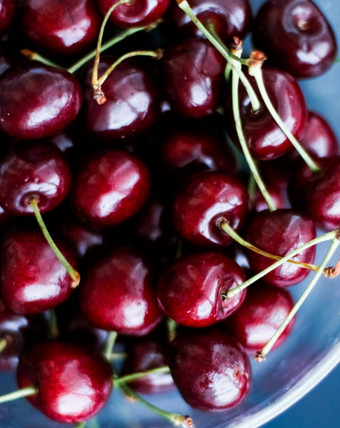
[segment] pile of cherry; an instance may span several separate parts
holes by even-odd
[[[337,49],[334,34],[323,14],[311,0],[267,0],[253,20],[249,0],[169,0],[0,0],[0,129],[1,135],[0,184],[1,266],[0,289],[0,370],[16,370],[19,389],[0,398],[0,403],[24,396],[47,417],[62,423],[77,423],[81,428],[108,402],[113,386],[179,426],[194,426],[191,418],[158,409],[138,394],[160,393],[175,387],[193,408],[219,412],[237,405],[248,393],[251,383],[250,355],[260,361],[289,336],[298,309],[322,275],[335,278],[340,268],[328,265],[339,244],[340,210],[340,159],[336,137],[324,117],[309,111],[296,78],[311,78],[327,71],[336,60]],[[312,269],[314,276],[296,306],[286,288],[304,280]],[[321,266],[314,265],[316,243],[330,241],[330,248]],[[242,56],[242,40],[251,29],[255,49],[248,59]],[[326,231],[316,239],[316,226]]]

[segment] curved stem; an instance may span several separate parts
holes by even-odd
[[[0,396],[0,404],[7,402],[13,401],[17,399],[37,394],[37,390],[34,386],[30,386],[25,388],[24,388],[5,395]]]
[[[225,218],[220,222],[220,226],[223,230],[225,232],[241,245],[254,252],[268,258],[275,260],[280,260],[283,258],[280,256],[274,255],[257,247],[245,240],[240,236],[236,232],[228,223]],[[300,262],[292,260],[287,260],[288,263],[294,264],[306,269],[311,270],[317,272],[320,267],[316,265],[307,263]]]
[[[306,163],[311,170],[311,171],[316,172],[320,171],[320,167],[319,167],[297,139],[294,136],[286,126],[277,112],[270,99],[266,90],[263,78],[262,67],[257,65],[253,67],[249,67],[249,74],[253,76],[255,79],[260,92],[262,98],[266,107],[275,121]]]
[[[275,211],[276,207],[274,202],[272,198],[268,192],[262,179],[259,172],[254,160],[252,157],[245,138],[242,126],[241,119],[239,104],[239,77],[235,71],[234,67],[232,74],[232,106],[236,129],[239,141],[244,155],[246,159],[247,163],[260,190],[267,204],[270,211]],[[240,65],[237,65],[236,68],[240,68]]]
[[[49,324],[49,328],[50,338],[53,339],[57,339],[59,336],[59,332],[57,319],[56,314],[54,309],[50,309],[48,312],[49,318],[48,317]]]
[[[46,240],[54,253],[61,263],[65,268],[72,279],[73,280],[71,286],[72,288],[76,288],[79,284],[80,280],[80,276],[78,272],[72,267],[58,248],[54,242],[50,234],[49,233],[41,215],[38,205],[37,199],[33,199],[30,201],[30,205],[31,205],[38,223]]]
[[[177,332],[177,328],[178,324],[173,319],[169,318],[168,317],[167,322],[168,338],[169,342],[171,342],[175,339]]]
[[[264,360],[265,355],[267,355],[275,344],[278,339],[296,314],[316,284],[322,274],[322,272],[328,262],[331,258],[338,247],[340,243],[339,239],[337,237],[333,239],[332,244],[321,265],[320,268],[315,275],[312,280],[303,293],[286,318],[277,330],[272,337],[262,349],[256,354],[255,359],[260,362]]]
[[[230,298],[260,279],[264,276],[283,264],[296,255],[305,250],[313,246],[326,241],[333,240],[337,235],[337,231],[333,231],[325,234],[312,240],[300,247],[294,250],[283,257],[278,261],[268,267],[259,273],[255,275],[241,284],[237,287],[233,289],[228,292],[226,297]],[[321,270],[318,270],[318,273],[322,274]]]
[[[0,341],[0,353],[4,351],[7,345],[7,341],[6,338],[2,338]]]
[[[134,373],[127,375],[114,379],[114,384],[128,383],[139,379],[147,376],[151,374],[165,373],[169,373],[170,371],[169,367],[167,366],[162,366],[164,367],[160,367],[152,369],[142,372]]]
[[[118,335],[116,332],[113,331],[109,333],[107,340],[104,346],[103,353],[106,358],[110,361],[112,357],[112,351],[116,340]]]
[[[121,360],[127,357],[127,354],[123,352],[113,352],[110,357],[110,359],[114,361],[119,360]]]
[[[33,60],[38,61],[46,65],[51,66],[57,68],[62,68],[61,66],[48,59],[34,51],[27,49],[23,49],[19,51],[21,54],[30,60]]]

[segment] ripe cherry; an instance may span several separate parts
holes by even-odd
[[[241,305],[245,297],[244,291],[227,300],[226,295],[229,290],[236,287],[246,280],[243,270],[231,259],[219,253],[207,252],[193,254],[177,259],[174,264],[163,273],[158,284],[157,295],[160,306],[167,315],[178,323],[190,327],[204,327],[212,325],[226,318]]]
[[[8,28],[12,22],[13,18],[14,18],[15,6],[15,0],[0,0],[0,33],[4,33]]]
[[[251,381],[251,369],[248,357],[240,344],[231,336],[227,333],[214,327],[202,330],[188,330],[177,336],[170,346],[169,367],[175,383],[180,393],[186,402],[194,408],[205,411],[220,411],[228,409],[240,403],[249,392]]]
[[[64,342],[53,341],[35,345],[24,353],[20,359],[17,375],[18,384],[20,388],[31,386],[37,387],[37,393],[26,398],[46,416],[60,423],[75,423],[85,421],[94,416],[105,405],[109,398],[112,390],[112,367],[103,356],[91,352],[87,349],[77,345]]]
[[[276,185],[271,184],[266,186],[268,192],[272,198],[275,204],[276,208],[281,209],[290,207],[289,205],[286,189],[283,189]],[[251,201],[251,208],[258,212],[263,211],[268,209],[268,206],[265,200],[257,186],[253,194],[250,199]]]
[[[254,43],[257,48],[264,51],[275,65],[289,72],[297,78],[306,78],[318,76],[328,70],[331,66],[336,56],[337,48],[335,36],[327,20],[318,7],[311,0],[267,0],[259,11],[255,21],[253,36]]]
[[[248,212],[248,197],[247,190],[241,182],[225,173],[209,171],[197,174],[189,178],[186,182],[179,190],[175,199],[174,206],[173,217],[175,226],[182,237],[188,240],[190,243],[201,246],[228,246],[233,240],[219,228],[219,221],[225,217],[232,227],[236,230],[240,228]]]

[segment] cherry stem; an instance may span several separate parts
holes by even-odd
[[[62,68],[61,66],[57,64],[43,56],[39,54],[38,53],[28,49],[23,49],[19,51],[21,54],[30,60],[33,60],[38,61],[46,65],[51,66],[57,68]]]
[[[333,279],[339,275],[340,273],[340,259],[339,259],[335,267],[328,267],[324,269],[324,275],[331,279]]]
[[[103,353],[106,358],[110,361],[112,357],[112,353],[114,345],[116,341],[118,334],[115,332],[113,331],[109,333],[107,340],[104,346]]]
[[[250,99],[253,111],[258,111],[261,107],[257,96],[254,90],[250,84],[248,79],[242,71],[242,63],[247,63],[247,60],[242,60],[238,57],[234,55],[223,43],[218,37],[214,32],[214,34],[201,23],[194,13],[189,4],[186,0],[177,0],[178,5],[191,20],[195,25],[205,36],[221,54],[236,72],[238,76],[245,88],[247,92]],[[237,64],[240,67],[236,67]]]
[[[318,281],[326,265],[329,261],[337,249],[340,243],[339,239],[340,238],[336,236],[333,240],[331,245],[319,269],[314,276],[312,280],[307,287],[301,296],[288,315],[277,330],[272,337],[262,349],[262,350],[256,353],[255,359],[260,362],[264,361],[264,357],[268,354],[275,344],[285,329],[291,321],[298,311]]]
[[[319,172],[320,168],[291,132],[286,126],[277,112],[271,101],[269,97],[264,83],[262,69],[262,63],[257,63],[254,65],[249,67],[249,74],[254,77],[258,87],[260,93],[264,103],[266,107],[277,124],[295,148],[311,170],[313,172]]]
[[[56,314],[54,309],[50,309],[52,310],[49,310],[49,316],[48,320],[49,324],[49,328],[50,338],[53,339],[57,339],[59,336],[59,332],[57,319]]]
[[[128,375],[123,376],[119,378],[114,379],[114,384],[118,385],[124,383],[128,383],[148,376],[152,374],[165,373],[169,373],[170,371],[169,367],[167,366],[162,366],[164,367],[159,367],[155,368],[142,372],[133,373]]]
[[[338,231],[333,231],[325,234],[310,241],[298,248],[292,251],[278,261],[274,263],[257,274],[244,282],[237,287],[229,291],[228,292],[226,297],[230,298],[237,294],[275,269],[280,266],[285,262],[286,262],[293,257],[305,250],[313,246],[323,242],[335,239],[337,235]],[[321,268],[317,271],[321,276],[323,267]]]
[[[100,105],[106,102],[106,98],[103,92],[101,87],[112,72],[116,67],[126,59],[138,56],[146,56],[153,57],[157,59],[162,58],[163,54],[163,50],[152,51],[144,50],[139,50],[137,51],[129,52],[123,55],[114,62],[98,80],[98,69],[96,72],[96,76],[93,75],[92,79],[92,83],[94,91],[94,98],[97,102]]]
[[[125,384],[121,383],[122,384],[118,384],[119,387],[126,396],[131,399],[140,403],[155,413],[172,422],[174,426],[185,427],[194,427],[194,424],[191,418],[187,416],[183,416],[178,414],[171,413],[155,406],[141,397],[138,393],[134,391]]]
[[[237,242],[241,245],[254,252],[268,258],[275,260],[280,260],[283,258],[280,256],[274,255],[257,247],[245,240],[240,236],[236,232],[228,223],[226,219],[221,219],[220,226],[223,230],[225,232]],[[288,263],[294,264],[306,269],[311,270],[317,272],[320,267],[316,265],[292,260],[287,260]]]
[[[82,422],[76,425],[75,428],[85,428],[87,421],[83,422]]]
[[[70,264],[58,248],[49,233],[41,215],[37,200],[33,198],[31,199],[30,204],[34,212],[37,221],[47,242],[54,253],[61,263],[65,268],[72,279],[71,288],[75,288],[79,285],[80,279],[80,275]]]
[[[178,324],[173,319],[169,318],[168,317],[167,322],[168,338],[169,342],[171,342],[175,339],[177,332],[177,328]]]
[[[7,402],[13,401],[18,399],[21,398],[37,394],[37,389],[33,386],[28,386],[28,387],[21,389],[18,390],[8,394],[0,396],[0,404]]]
[[[127,354],[123,352],[113,352],[110,357],[110,359],[114,361],[123,359],[127,357]]]
[[[0,353],[4,351],[7,346],[8,342],[7,344],[7,340],[6,338],[2,338],[0,341]]]
[[[274,201],[269,193],[266,188],[264,182],[261,177],[259,171],[255,162],[251,154],[246,141],[242,126],[239,103],[239,77],[235,70],[236,69],[241,67],[241,65],[237,64],[232,73],[232,106],[235,125],[239,141],[244,155],[248,165],[255,180],[257,185],[261,192],[267,204],[270,211],[272,212],[276,210],[276,207]]]

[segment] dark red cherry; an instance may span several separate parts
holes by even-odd
[[[334,156],[316,160],[321,169],[320,172],[314,173],[306,166],[304,162],[300,162],[294,170],[289,185],[289,196],[293,206],[305,213],[310,218],[320,227],[330,230],[337,229],[340,225],[340,156]]]
[[[266,185],[267,190],[274,202],[275,206],[279,209],[288,208],[289,204],[286,190],[279,187],[280,186],[269,184],[271,185]],[[268,209],[268,206],[260,190],[256,187],[254,194],[250,197],[251,203],[251,208],[258,212],[263,211]]]
[[[87,349],[71,343],[55,341],[38,344],[28,350],[21,356],[17,373],[17,379],[20,389],[34,385],[37,389],[37,394],[26,398],[46,416],[60,423],[74,423],[86,421],[99,412],[109,399],[112,389],[112,367],[102,355],[93,353]]]
[[[144,26],[154,23],[161,18],[166,11],[170,3],[170,0],[140,0],[136,2],[132,1],[129,3],[120,5],[113,11],[109,19],[117,26],[125,28]],[[98,0],[98,5],[102,13],[105,15],[113,4],[117,1],[114,0]]]
[[[245,398],[249,391],[251,383],[251,369],[248,357],[240,344],[231,336],[227,333],[214,327],[202,330],[189,330],[179,334],[170,346],[169,367],[175,383],[184,400],[192,407],[200,410],[213,412],[226,410],[238,404]]]
[[[33,215],[33,209],[29,202],[34,198],[38,201],[39,208],[42,213],[52,210],[64,200],[69,190],[71,182],[71,173],[68,164],[60,151],[50,144],[43,142],[23,142],[12,147],[10,151],[4,156],[0,162],[0,202],[6,211],[14,215]]]
[[[31,139],[47,137],[59,133],[75,119],[80,109],[82,97],[80,86],[74,77],[65,70],[48,66],[33,61],[21,64],[8,70],[0,79],[0,128],[11,137],[19,139]]]
[[[4,33],[8,28],[12,22],[14,16],[16,0],[0,0],[0,33]]]
[[[246,298],[241,307],[234,312],[225,322],[228,329],[233,335],[248,351],[260,351],[271,338],[290,312],[294,305],[294,301],[288,291],[281,288],[263,284],[257,284],[249,288]],[[294,322],[290,322],[274,346],[277,347],[284,342],[292,330]]]
[[[129,373],[136,373],[146,371],[167,365],[167,353],[166,346],[160,341],[150,337],[146,337],[134,341],[127,349],[127,359],[124,365],[124,372]],[[156,394],[174,389],[173,377],[168,373],[154,373],[139,379],[128,384],[136,391],[145,394]]]
[[[219,172],[203,172],[190,177],[187,181],[179,190],[175,199],[173,215],[174,224],[181,236],[196,245],[203,246],[209,246],[213,245],[226,246],[230,244],[233,240],[219,228],[219,221],[225,217],[232,227],[236,230],[240,228],[248,212],[248,194],[246,189],[241,182],[229,175]]]
[[[93,96],[93,89],[91,84],[92,66],[88,69],[86,76],[86,86],[84,96],[84,102],[83,123],[85,127],[85,132],[95,138],[107,140],[112,140],[137,136],[149,128],[156,120],[160,111],[160,106],[156,87],[149,73],[135,60],[127,60],[120,64],[109,76],[102,86],[103,91],[107,100],[104,104],[98,105]],[[99,75],[100,77],[117,58],[111,57],[101,59],[99,67]]]
[[[29,314],[38,313],[52,308],[59,304],[68,298],[72,291],[72,279],[53,252],[40,231],[26,230],[8,232],[2,242],[1,275],[1,294],[7,306],[16,313],[25,314]],[[72,266],[76,266],[76,261],[73,253],[64,243],[57,241],[58,247]]]
[[[32,43],[37,49],[46,51],[51,55],[73,55],[81,52],[92,44],[98,36],[100,24],[100,18],[92,0],[74,0],[70,2],[66,0],[57,1],[35,0],[24,0],[21,8],[20,19],[21,30],[26,40]]]
[[[158,301],[165,314],[180,324],[190,327],[204,327],[212,325],[226,318],[241,305],[245,297],[244,291],[229,299],[226,298],[227,291],[236,287],[246,280],[243,270],[231,259],[219,253],[203,252],[189,255],[178,259],[164,272],[159,281],[157,291]]]
[[[280,129],[265,106],[260,96],[253,78],[249,78],[262,104],[260,111],[254,113],[251,107],[249,98],[243,86],[240,86],[240,107],[242,123],[247,143],[254,158],[261,160],[268,160],[277,158],[290,151],[293,147],[289,140]],[[276,110],[287,127],[298,140],[302,136],[305,128],[307,117],[307,110],[303,94],[298,84],[294,78],[287,73],[277,69],[264,67],[263,70],[263,77],[267,92]],[[227,104],[227,119],[229,123],[229,130],[233,141],[238,143],[238,138],[236,133],[231,110],[231,99],[229,98]]]
[[[216,111],[218,104],[222,84],[225,65],[225,61],[215,48],[207,41],[199,38],[191,38],[184,41],[170,49],[166,53],[164,57],[164,78],[165,86],[171,101],[176,110],[185,116],[197,118],[204,117]]]
[[[316,237],[316,230],[313,222],[306,217],[297,214],[291,210],[278,210],[274,212],[263,211],[254,215],[249,224],[246,238],[248,242],[274,255],[283,256],[305,244]],[[277,286],[284,287],[296,284],[306,278],[310,271],[306,269],[290,263],[284,263],[270,273],[264,276],[263,280],[268,283]],[[248,254],[251,270],[258,273],[275,262],[271,259],[260,255],[252,251],[248,251]],[[315,248],[314,246],[291,258],[293,260],[306,263],[313,263],[315,256]]]
[[[337,47],[334,33],[327,20],[318,7],[311,0],[268,0],[263,5],[256,18],[253,33],[253,39],[256,47],[264,51],[275,65],[289,72],[297,78],[306,78],[318,76],[330,68],[336,56]]]
[[[73,187],[71,197],[74,211],[78,217],[94,228],[110,227],[118,224],[129,218],[138,212],[144,204],[148,196],[150,184],[149,174],[145,165],[138,159],[132,155],[126,152],[118,150],[106,150],[98,153],[88,158],[81,167],[74,179]]]
[[[249,29],[252,15],[250,4],[248,0],[191,0],[190,6],[195,14],[202,23],[217,34],[223,41],[230,42],[234,36],[243,39]],[[184,34],[202,36],[202,34],[192,22],[188,16],[175,4],[172,9],[171,20],[177,28],[182,30]]]
[[[46,338],[48,329],[46,316],[40,314],[25,316],[14,313],[5,307],[4,303],[0,299],[0,340],[6,340],[6,347],[0,352],[0,370],[12,370],[16,368],[19,360],[19,356],[27,345],[35,343]]]
[[[294,161],[291,158],[295,156],[293,148],[288,154],[276,159],[268,161],[259,162],[259,167],[262,177],[267,185],[269,183],[275,187],[282,189],[286,191],[291,173],[292,173]]]
[[[94,326],[107,330],[113,330],[120,334],[135,335],[147,335],[160,321],[163,316],[157,303],[153,273],[149,263],[141,251],[130,247],[119,247],[114,249],[108,254],[97,261],[90,267],[83,281],[81,292],[81,305],[84,315]]]
[[[11,67],[13,66],[15,62],[14,60],[9,53],[7,49],[1,46],[0,47],[0,76]]]

